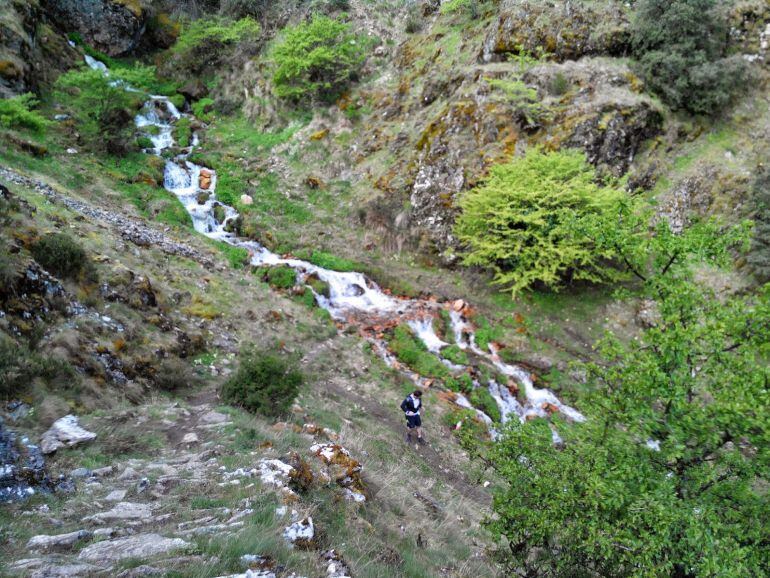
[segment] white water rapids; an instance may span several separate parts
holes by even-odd
[[[449,312],[456,345],[510,380],[504,384],[490,379],[486,387],[499,407],[503,423],[514,417],[522,421],[535,417],[548,417],[556,411],[573,421],[583,421],[584,417],[576,410],[564,404],[549,390],[536,388],[529,373],[525,369],[502,362],[494,345],[484,352],[475,343],[475,327],[464,313],[465,309],[450,304],[418,299],[400,299],[387,294],[362,273],[332,271],[301,260],[281,257],[254,241],[238,238],[230,225],[239,217],[236,210],[215,200],[216,172],[188,161],[199,140],[194,132],[191,145],[165,164],[164,187],[180,200],[192,218],[195,230],[206,236],[249,251],[251,265],[257,266],[287,265],[296,271],[299,284],[305,284],[310,276],[317,277],[329,286],[329,297],[314,292],[317,304],[328,311],[335,320],[356,325],[387,363],[401,370],[420,386],[430,386],[429,381],[400,364],[390,352],[380,334],[382,327],[392,327],[399,323],[407,323],[418,338],[457,376],[468,374],[472,375],[474,387],[483,387],[473,366],[457,365],[442,357],[441,350],[449,345],[436,334],[433,323],[443,308]],[[192,118],[180,112],[165,96],[151,96],[135,119],[135,124],[141,133],[152,141],[153,147],[146,149],[146,153],[159,155],[175,145],[173,135],[174,123],[182,117]],[[490,417],[475,408],[462,393],[454,395],[454,402],[459,406],[476,411],[479,418],[486,423],[494,435],[494,424]],[[108,75],[105,64],[86,56],[87,65]],[[554,429],[554,441],[558,441],[558,434]]]

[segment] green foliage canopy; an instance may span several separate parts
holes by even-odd
[[[629,252],[629,261],[643,279],[642,294],[654,302],[656,322],[629,345],[610,335],[599,346],[600,360],[584,366],[588,376],[589,394],[581,408],[588,418],[586,424],[555,424],[564,440],[563,450],[554,449],[549,426],[541,421],[510,424],[498,444],[489,445],[483,459],[506,480],[505,488],[494,497],[495,518],[488,521],[489,527],[509,544],[503,558],[523,576],[760,576],[770,572],[770,552],[767,547],[770,502],[766,491],[770,469],[770,408],[768,355],[770,350],[770,290],[756,296],[719,296],[692,281],[692,264],[725,264],[731,257],[727,249],[745,238],[744,228],[725,231],[706,223],[681,235],[666,234],[662,224],[642,247]]]
[[[502,286],[514,295],[537,283],[556,290],[568,279],[596,282],[616,277],[607,262],[615,253],[610,245],[598,245],[583,233],[584,228],[598,219],[609,227],[614,226],[612,219],[626,197],[621,191],[595,184],[596,174],[580,151],[547,153],[532,149],[524,157],[493,167],[487,180],[478,187],[466,193],[459,201],[461,211],[454,229],[458,238],[467,248],[463,263],[491,268],[495,273],[494,283]]]
[[[20,96],[4,99],[0,99],[0,126],[10,128],[23,128],[39,133],[43,132],[50,122],[34,109],[39,103],[33,94],[25,94]]]
[[[124,152],[133,132],[133,116],[146,97],[145,90],[155,85],[155,68],[150,66],[135,66],[111,71],[108,77],[100,71],[85,67],[74,69],[59,77],[55,86],[57,99],[70,109],[78,124],[78,129],[85,143],[93,149],[105,149],[109,152],[115,153]],[[136,91],[126,90],[126,86],[133,87]]]
[[[229,403],[240,406],[252,412],[270,416],[279,416],[286,413],[296,397],[304,380],[303,374],[291,368],[286,360],[272,352],[264,351],[249,351],[242,354],[238,370],[223,386],[221,391],[223,399]]]
[[[275,94],[280,97],[295,101],[300,101],[315,97],[325,100],[330,100],[338,96],[356,77],[365,59],[367,43],[365,38],[353,33],[349,24],[324,16],[316,15],[311,21],[288,27],[284,30],[281,37],[271,50],[270,56],[273,63],[273,82]]]
[[[713,114],[724,108],[748,82],[748,66],[740,56],[728,56],[729,27],[724,13],[716,0],[640,0],[637,4],[632,27],[632,44],[637,59],[636,68],[648,84],[670,107],[700,114]]]

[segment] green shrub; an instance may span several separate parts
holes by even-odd
[[[482,411],[495,421],[499,423],[501,420],[501,414],[498,405],[486,387],[477,387],[470,392],[469,400],[474,406]]]
[[[549,91],[552,95],[557,96],[562,96],[568,92],[571,88],[569,80],[566,77],[562,72],[558,72],[551,80],[549,84]]]
[[[39,103],[33,94],[25,94],[11,98],[0,99],[0,126],[11,128],[23,128],[39,133],[43,132],[49,123],[47,119],[34,110]]]
[[[458,377],[450,377],[445,382],[446,387],[452,391],[467,394],[471,392],[473,388],[473,380],[470,375],[466,373]]]
[[[436,356],[429,352],[423,343],[415,336],[407,325],[399,325],[395,329],[389,343],[391,349],[398,359],[423,377],[435,378],[444,380],[450,377],[450,373],[448,369]]]
[[[716,0],[640,0],[637,5],[632,27],[632,42],[637,61],[636,68],[639,74],[658,95],[671,107],[699,114],[714,114],[728,105],[747,84],[749,77],[748,64],[739,56],[728,56],[729,27],[725,13]]]
[[[501,340],[503,337],[503,331],[500,326],[492,324],[484,317],[479,316],[474,319],[476,325],[475,338],[476,345],[485,352],[489,350],[490,343]]]
[[[754,226],[751,248],[747,259],[749,264],[758,280],[764,283],[770,281],[770,167],[765,167],[756,178],[753,190],[752,199]]]
[[[290,267],[285,265],[268,267],[266,274],[267,282],[273,287],[279,289],[292,289],[296,284],[296,271]]]
[[[451,345],[444,348],[441,352],[442,356],[449,361],[455,364],[462,365],[469,365],[469,360],[466,352],[457,345]]]
[[[182,117],[175,122],[174,129],[174,137],[178,146],[182,147],[186,147],[190,146],[192,135],[191,120],[187,117]]]
[[[235,46],[245,42],[255,42],[260,38],[261,29],[258,23],[249,16],[237,20],[221,17],[212,17],[208,16],[190,22],[183,28],[176,43],[170,50],[170,56],[164,68],[179,77],[191,74],[199,75],[205,71],[215,69],[230,56]]]
[[[249,411],[271,416],[279,416],[286,413],[295,399],[304,380],[301,372],[291,369],[287,361],[273,353],[261,351],[250,351],[241,355],[239,366],[236,372],[223,386],[221,391],[222,397],[228,403],[242,407]]]
[[[212,118],[214,100],[210,98],[206,97],[192,103],[191,108],[194,116],[198,119],[204,122],[210,122]]]
[[[548,108],[543,105],[536,89],[527,86],[522,80],[487,79],[488,85],[500,92],[500,98],[509,104],[513,106],[516,116],[527,125],[532,127],[537,126],[547,119],[549,112]]]
[[[149,137],[145,136],[139,136],[136,140],[136,144],[138,148],[143,149],[149,149],[154,147],[153,142]]]
[[[190,364],[177,358],[169,358],[161,361],[155,371],[153,378],[153,383],[158,389],[168,392],[176,392],[184,390],[189,390],[196,387],[201,384],[201,379],[195,372]]]
[[[329,101],[337,97],[356,78],[365,58],[365,53],[368,44],[365,37],[353,34],[350,25],[328,17],[316,15],[311,21],[286,28],[271,51],[270,56],[273,63],[273,84],[276,95],[296,102],[316,98]]]
[[[153,67],[139,66],[112,71],[108,78],[102,72],[88,68],[74,69],[59,77],[56,83],[56,99],[68,107],[78,124],[78,129],[88,147],[117,154],[125,154],[134,132],[134,113],[146,98],[146,94],[141,91],[154,83],[155,71]],[[141,92],[127,91],[117,80],[123,81]]]
[[[32,247],[33,255],[40,265],[50,272],[60,277],[67,278],[75,278],[88,267],[89,263],[86,251],[73,239],[69,235],[61,233],[50,233],[40,238]]]
[[[461,13],[466,15],[471,18],[477,18],[480,13],[480,0],[447,0],[441,3],[440,12],[442,14],[452,14]]]
[[[608,247],[599,251],[597,244],[583,232],[585,225],[604,218],[608,227],[615,225],[611,219],[626,196],[621,191],[597,185],[595,171],[587,162],[583,153],[576,151],[548,153],[531,149],[525,156],[502,165],[494,166],[485,182],[463,195],[459,202],[461,212],[455,224],[455,233],[466,249],[464,264],[487,267],[495,273],[494,283],[515,295],[536,284],[555,290],[570,280],[597,282],[615,278],[614,271],[606,262],[613,254]]]

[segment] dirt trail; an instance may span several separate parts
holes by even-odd
[[[468,479],[462,472],[449,470],[445,467],[446,459],[430,446],[430,442],[422,446],[411,445],[407,446],[403,440],[405,451],[415,451],[431,469],[436,477],[450,485],[463,496],[483,506],[490,506],[492,497],[482,487]],[[349,399],[355,404],[360,405],[369,416],[376,419],[387,426],[393,433],[393,435],[401,439],[405,431],[403,419],[394,411],[387,408],[382,404],[368,396],[364,396],[331,383],[325,383],[324,387],[331,393]]]

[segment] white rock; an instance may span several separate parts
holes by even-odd
[[[314,525],[311,517],[308,517],[285,528],[283,535],[286,540],[292,546],[299,541],[305,542],[310,541],[314,538]]]
[[[135,479],[139,476],[138,472],[131,467],[126,467],[124,471],[120,475],[118,478],[119,481],[123,481]]]
[[[263,484],[277,488],[282,488],[286,486],[289,480],[289,475],[292,470],[292,466],[277,459],[263,459],[258,462],[258,472]]]
[[[157,534],[138,534],[133,536],[95,543],[83,549],[79,554],[78,559],[97,563],[106,564],[121,560],[132,558],[143,559],[176,551],[190,547],[190,543],[178,538],[166,538]]]
[[[30,578],[80,578],[86,576],[91,576],[103,569],[90,564],[61,564],[57,563],[40,567],[30,574]]]
[[[348,488],[344,488],[343,495],[346,500],[358,503],[362,503],[366,501],[366,497],[362,494],[358,492],[352,490]]]
[[[77,416],[72,415],[68,415],[57,420],[46,433],[43,434],[41,441],[41,449],[44,454],[49,454],[54,452],[61,447],[72,447],[78,444],[94,440],[97,437],[95,433],[86,430],[80,427]]]
[[[152,507],[148,504],[125,502],[120,502],[114,506],[111,510],[97,514],[84,518],[84,521],[92,521],[98,523],[102,523],[115,520],[146,520],[152,517]]]
[[[201,416],[200,421],[207,424],[220,424],[224,423],[228,421],[228,416],[222,413],[214,411],[210,411]]]
[[[183,444],[191,445],[199,443],[199,438],[197,434],[193,432],[191,432],[184,435],[181,442]]]
[[[253,199],[250,195],[245,194],[241,195],[240,200],[241,204],[246,205],[252,205],[253,203]]]
[[[220,578],[276,578],[276,576],[273,572],[264,570],[248,570],[242,574],[236,574],[225,576],[217,577]]]
[[[91,537],[91,532],[84,530],[58,535],[38,535],[31,538],[25,547],[30,550],[34,550],[43,551],[57,549],[65,549],[70,548],[78,542]]]
[[[123,500],[126,496],[128,490],[121,489],[117,489],[119,490],[114,490],[107,495],[104,499],[107,501],[115,502],[119,502]]]

